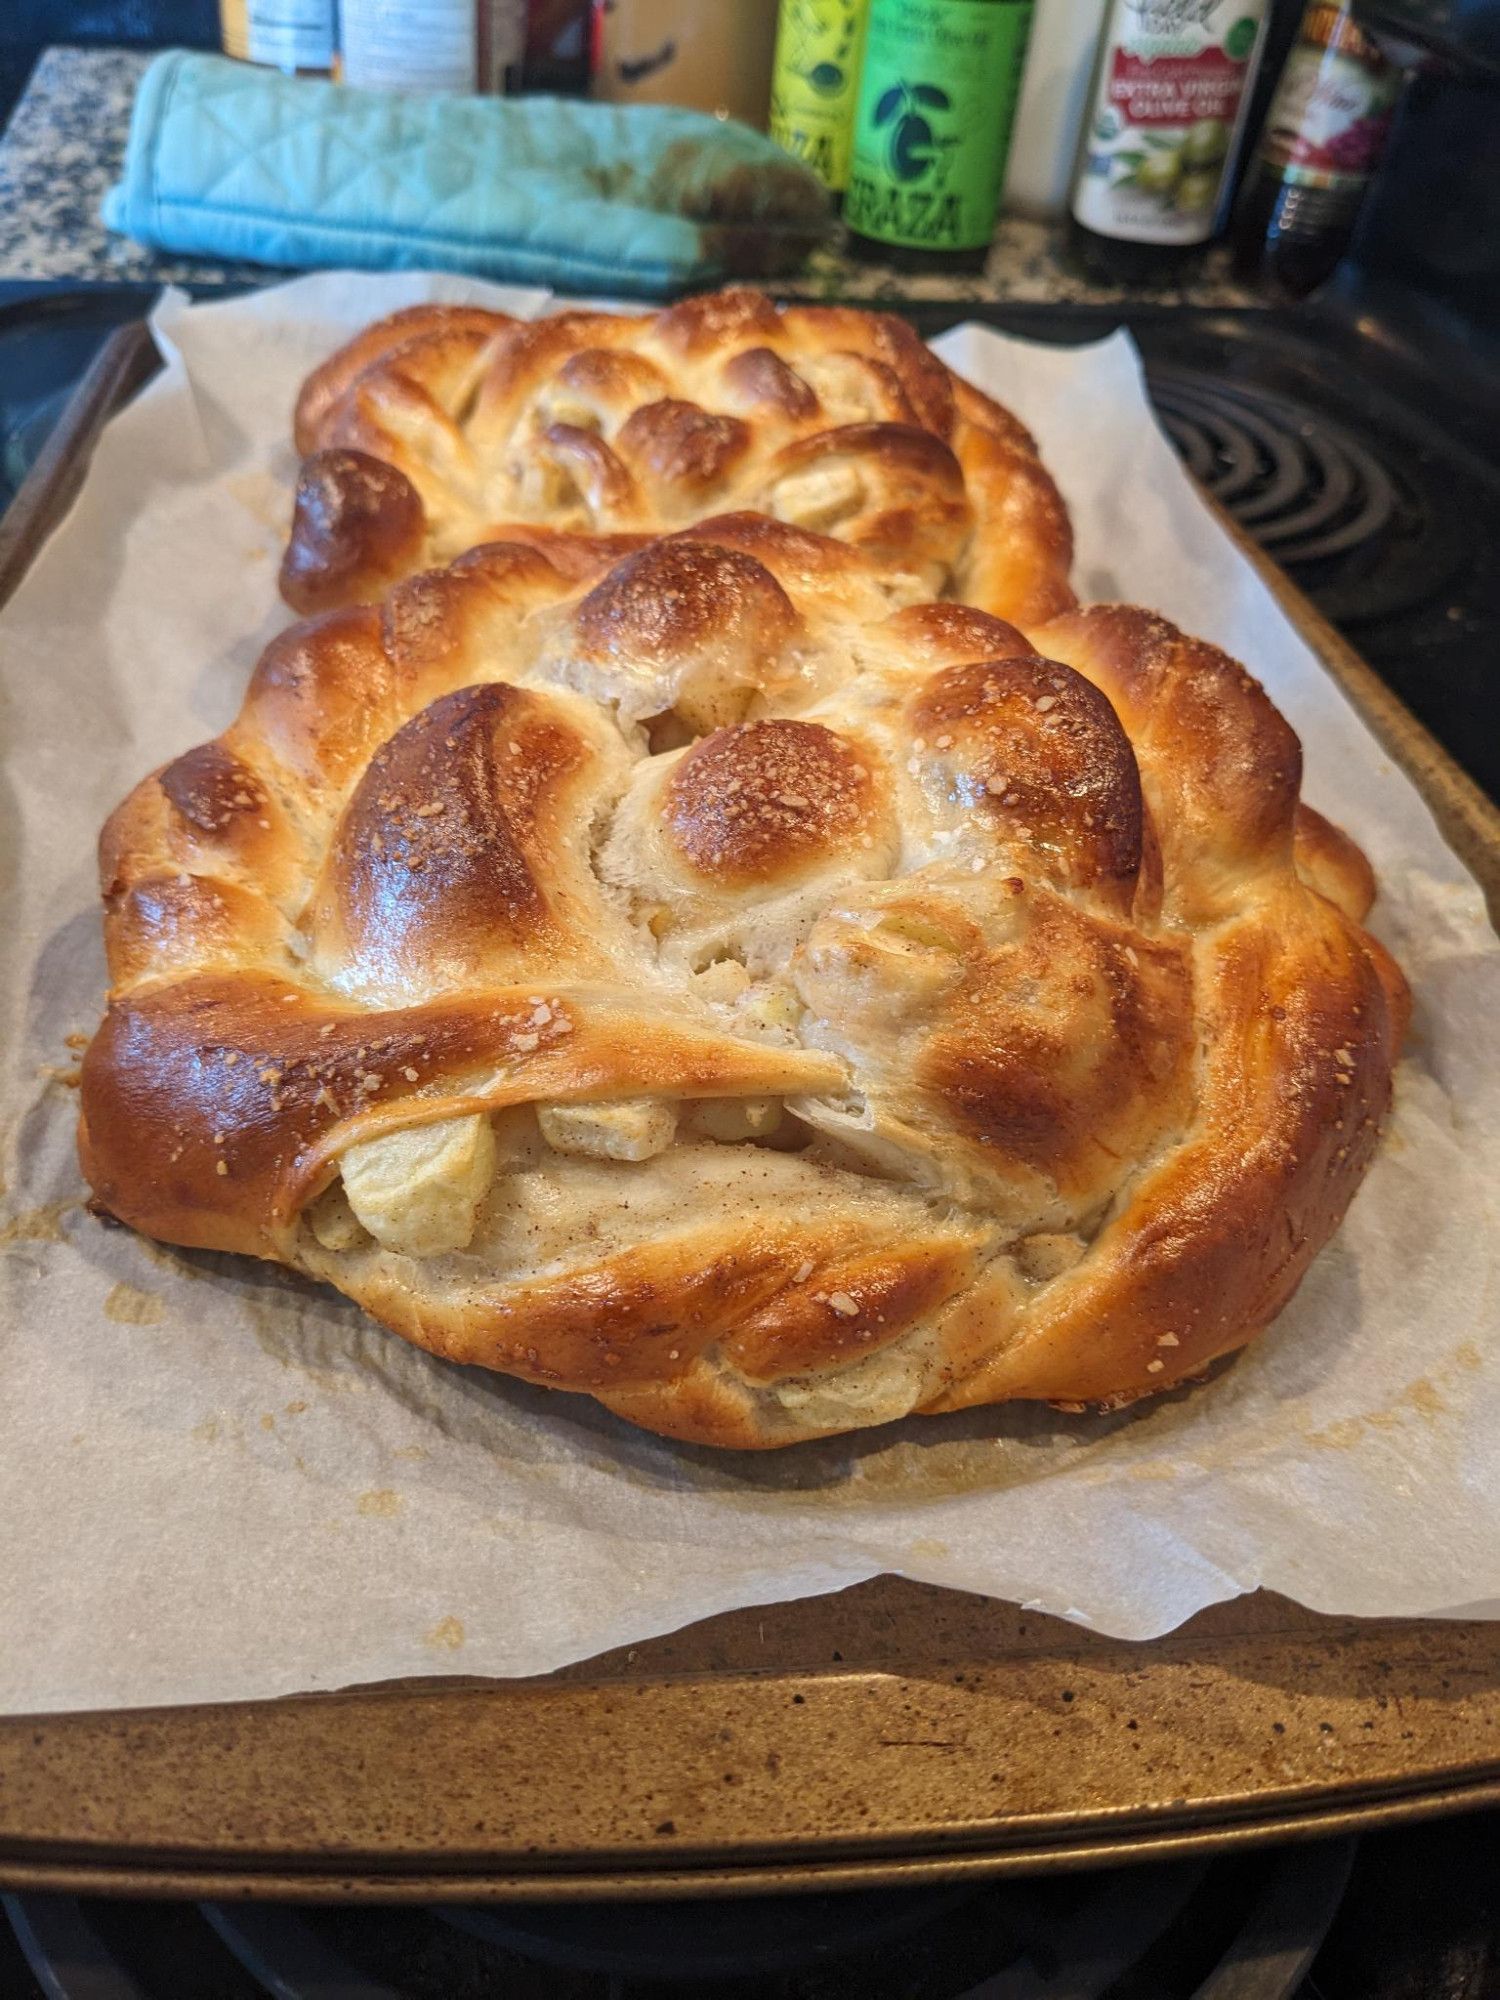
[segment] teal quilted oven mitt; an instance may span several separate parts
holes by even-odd
[[[293,266],[453,269],[580,292],[659,296],[729,275],[766,275],[793,269],[830,226],[827,196],[813,175],[749,127],[670,107],[366,91],[273,73],[213,56],[170,50],[150,65],[137,92],[122,182],[105,196],[107,226],[158,248]]]

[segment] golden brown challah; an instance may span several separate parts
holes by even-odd
[[[847,308],[776,307],[760,292],[738,289],[689,299],[654,315],[572,311],[529,323],[473,307],[418,306],[366,329],[310,377],[297,404],[296,444],[305,457],[281,585],[288,602],[304,613],[378,599],[394,580],[528,525],[542,545],[553,530],[649,537],[730,509],[748,508],[843,539],[915,578],[925,596],[954,596],[1007,618],[1034,623],[1070,606],[1068,516],[1025,428],[998,405],[952,375],[901,319]]]
[[[689,1440],[760,1447],[1010,1397],[1105,1403],[1173,1386],[1266,1326],[1337,1224],[1371,1157],[1405,1015],[1402,977],[1360,925],[1372,885],[1345,836],[1298,808],[1299,743],[1256,682],[1233,661],[1138,608],[1095,606],[1021,631],[975,609],[928,601],[859,548],[759,517],[732,514],[626,555],[582,540],[489,546],[396,588],[385,608],[330,612],[272,642],[232,728],[148,778],[113,815],[101,845],[113,998],[83,1067],[82,1162],[104,1209],[161,1240],[274,1258],[343,1289],[396,1331],[444,1356],[590,1394],[637,1423]]]

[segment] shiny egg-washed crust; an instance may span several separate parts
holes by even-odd
[[[1258,684],[1234,661],[1139,608],[1099,605],[1021,630],[973,608],[917,600],[862,551],[758,516],[732,515],[625,555],[574,540],[559,567],[529,544],[491,545],[397,587],[384,609],[344,608],[293,628],[266,649],[235,724],[144,781],[110,819],[100,846],[113,996],[83,1065],[81,1159],[102,1208],[160,1240],[275,1259],[338,1286],[399,1333],[443,1356],[581,1392],[660,1433],[754,1448],[1011,1397],[1105,1404],[1172,1387],[1268,1324],[1338,1223],[1372,1156],[1406,1014],[1402,975],[1361,926],[1373,882],[1349,840],[1299,804],[1300,746]],[[419,1128],[454,1132],[476,1187],[463,1241],[423,1254],[353,1220],[352,1160],[383,1162]]]
[[[396,580],[526,525],[543,548],[551,532],[652,536],[731,509],[755,509],[846,541],[919,578],[927,596],[951,596],[1025,624],[1069,608],[1070,524],[1026,429],[1001,407],[951,374],[901,319],[851,308],[799,306],[779,310],[759,291],[736,289],[695,297],[648,316],[573,310],[529,323],[473,307],[417,306],[365,329],[309,377],[296,407],[295,442],[304,459],[281,581],[286,600],[302,614],[378,599]]]

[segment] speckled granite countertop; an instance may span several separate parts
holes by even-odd
[[[150,58],[140,51],[54,48],[44,52],[0,142],[0,279],[220,284],[262,282],[274,274],[264,266],[161,254],[107,232],[98,216],[103,193],[120,174],[135,86]],[[1001,223],[984,275],[913,277],[819,253],[800,280],[781,283],[778,290],[816,296],[1078,302],[1108,302],[1128,295],[1090,285],[1065,268],[1057,255],[1057,233],[1044,225],[1008,218]],[[1129,294],[1137,300],[1208,304],[1245,304],[1249,296],[1229,278],[1221,256],[1215,255],[1180,289]]]
[[[100,49],[51,48],[43,53],[0,141],[0,279],[136,282],[237,283],[265,281],[265,267],[199,258],[173,258],[107,232],[98,214],[103,194],[120,175],[136,84],[151,58],[146,52]]]

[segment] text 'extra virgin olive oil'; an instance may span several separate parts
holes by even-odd
[[[837,197],[848,185],[853,122],[864,52],[870,0],[781,0],[770,101],[769,132],[772,139],[809,166]]]
[[[852,249],[905,270],[981,269],[993,232],[1032,18],[1032,0],[871,0],[864,64],[854,125],[852,164],[845,208]]]
[[[1106,282],[1170,282],[1220,231],[1264,34],[1268,0],[1113,0],[1103,33],[1070,197],[1069,250],[1088,276]]]

